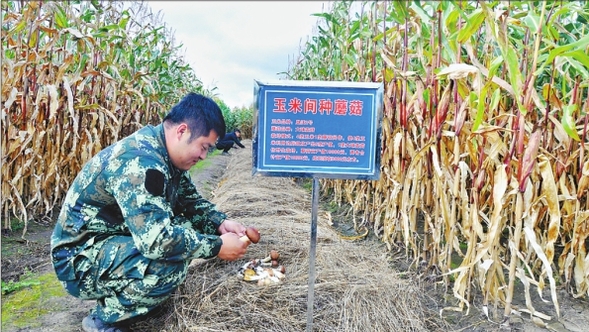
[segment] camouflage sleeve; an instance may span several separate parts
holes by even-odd
[[[216,209],[216,205],[207,200],[200,195],[190,177],[188,171],[182,177],[178,193],[178,201],[183,210],[182,212],[185,217],[189,219],[195,229],[206,234],[218,234],[217,230],[220,225],[227,217],[225,214]]]
[[[126,161],[111,174],[107,188],[119,203],[126,224],[138,249],[145,257],[156,260],[163,259],[171,261],[178,261],[196,258],[209,258],[217,255],[223,242],[218,235],[199,234],[196,230],[179,225],[173,221],[173,208],[166,199],[166,189],[170,181],[159,164],[155,161],[148,166],[143,155],[143,166],[138,156],[126,160]]]

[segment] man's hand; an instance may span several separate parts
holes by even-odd
[[[239,236],[234,233],[229,232],[222,235],[221,236],[223,243],[217,257],[224,260],[233,261],[244,257],[246,250],[248,244],[243,241],[241,241]]]
[[[218,231],[221,235],[228,233],[234,233],[241,237],[242,236],[246,234],[246,227],[240,223],[233,220],[227,219],[219,226]]]

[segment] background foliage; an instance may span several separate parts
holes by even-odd
[[[589,162],[588,139],[589,41],[588,28],[589,6],[586,1],[336,1],[328,13],[315,14],[321,18],[316,35],[309,39],[287,73],[288,79],[341,81],[383,82],[385,91],[380,181],[322,180],[323,191],[333,194],[337,203],[351,205],[357,228],[370,227],[390,248],[404,249],[417,266],[424,266],[451,289],[458,302],[445,310],[468,310],[474,291],[481,291],[485,304],[502,303],[509,316],[516,279],[526,290],[527,307],[519,309],[541,317],[530,299],[530,289],[534,287],[546,298],[550,298],[558,313],[557,286],[562,286],[578,298],[589,295],[589,259],[587,252],[589,229]]]
[[[236,129],[240,129],[243,138],[251,138],[253,130],[253,106],[247,107],[244,106],[231,109],[222,101],[217,99],[216,100],[220,107],[223,113],[228,133]]]

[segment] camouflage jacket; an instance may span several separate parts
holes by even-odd
[[[51,238],[51,248],[53,264],[60,280],[72,280],[78,266],[74,267],[77,255],[84,255],[91,262],[96,259],[103,239],[115,235],[127,235],[132,237],[138,251],[146,257],[155,260],[181,261],[196,258],[209,258],[217,255],[223,242],[216,230],[226,217],[224,213],[217,211],[215,205],[205,199],[197,192],[188,172],[179,170],[172,165],[165,146],[163,124],[156,126],[147,126],[101,151],[88,162],[74,180],[67,194]]]

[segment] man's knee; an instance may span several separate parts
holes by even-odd
[[[159,287],[162,288],[159,292],[165,293],[166,292],[171,292],[181,284],[183,283],[187,276],[188,262],[177,262],[155,261],[151,261],[145,273],[145,278],[156,278],[160,284]]]
[[[126,257],[121,260],[121,265],[109,273],[110,282],[116,284],[120,281],[119,285],[126,285],[134,284],[137,292],[150,296],[161,296],[172,292],[185,280],[188,266],[188,262],[178,261],[154,260],[147,258],[134,250]]]
[[[143,277],[139,279],[123,281],[125,285],[121,292],[126,294],[126,297],[132,298],[137,302],[155,303],[162,300],[174,292],[186,279],[188,263],[179,262],[151,261]]]
[[[64,284],[69,293],[77,297],[88,299],[105,297],[112,292],[119,293],[125,289],[140,296],[161,296],[174,291],[185,279],[188,266],[188,262],[178,261],[173,262],[162,260],[152,260],[142,255],[135,246],[131,237],[121,236],[116,236],[105,240],[93,262],[88,260],[83,256],[77,265],[77,279],[69,281]]]

